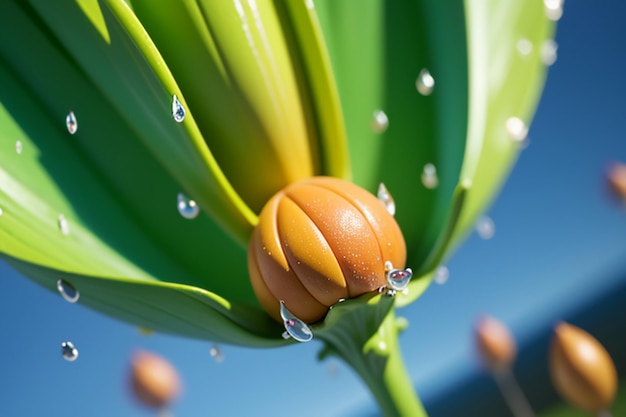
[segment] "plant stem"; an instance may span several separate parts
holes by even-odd
[[[401,355],[398,339],[398,334],[402,327],[396,319],[393,308],[391,308],[376,331],[372,333],[365,331],[356,331],[336,332],[319,336],[324,341],[326,349],[321,355],[334,354],[340,357],[356,371],[371,391],[380,407],[384,417],[428,417],[413,388],[413,383],[405,368]],[[357,326],[349,326],[354,330]]]
[[[516,380],[510,368],[507,368],[493,373],[494,378],[500,389],[506,401],[514,416],[519,417],[534,417],[535,415],[528,401]]]

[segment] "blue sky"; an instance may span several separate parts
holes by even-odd
[[[445,285],[433,285],[419,301],[398,312],[412,323],[401,339],[405,360],[417,388],[426,400],[468,375],[479,372],[471,343],[472,327],[477,314],[488,313],[507,323],[520,343],[534,336],[538,329],[568,315],[572,310],[623,284],[611,271],[626,271],[626,207],[609,197],[603,177],[608,163],[613,160],[626,161],[626,26],[623,21],[626,6],[617,0],[598,3],[568,0],[557,32],[558,60],[550,69],[547,85],[530,133],[530,146],[524,151],[497,201],[488,213],[496,224],[496,236],[489,241],[472,234],[448,262],[450,277]],[[184,382],[183,396],[172,409],[176,416],[335,416],[371,414],[377,409],[365,388],[346,366],[336,361],[317,362],[316,355],[321,346],[316,342],[270,350],[256,350],[222,345],[224,361],[219,363],[210,356],[211,343],[161,335],[143,336],[136,328],[67,302],[0,264],[4,292],[0,292],[0,321],[3,329],[0,416],[153,416],[151,412],[138,406],[128,394],[126,380],[130,355],[139,347],[166,356],[178,369]],[[70,339],[81,352],[77,361],[68,364],[60,355],[60,343]]]

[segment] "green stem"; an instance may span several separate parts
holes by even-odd
[[[412,381],[405,368],[401,355],[398,339],[398,335],[406,322],[395,318],[394,309],[390,308],[377,330],[373,334],[367,331],[354,331],[354,329],[359,328],[356,317],[350,317],[355,321],[354,326],[350,326],[353,331],[335,332],[319,336],[325,342],[325,349],[322,353],[321,358],[331,353],[341,358],[356,371],[371,391],[379,405],[384,417],[428,417],[426,412],[414,391]]]

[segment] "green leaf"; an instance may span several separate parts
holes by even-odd
[[[265,315],[255,309],[233,303],[215,294],[199,288],[181,284],[158,282],[149,284],[134,280],[114,278],[96,278],[49,269],[14,259],[2,257],[14,268],[50,290],[56,291],[58,280],[64,280],[80,291],[80,303],[110,316],[151,330],[218,342],[256,347],[274,347],[289,343],[281,338],[281,326]]]
[[[329,48],[345,116],[355,181],[373,192],[381,180],[394,197],[397,208],[396,217],[406,237],[410,265],[422,273],[433,269],[472,226],[476,218],[489,204],[506,177],[521,147],[506,133],[506,122],[511,117],[517,117],[529,124],[545,79],[546,68],[541,59],[541,44],[553,36],[555,24],[546,17],[542,2],[509,4],[495,1],[386,2],[382,0],[362,1],[356,9],[349,0],[316,1]],[[416,79],[422,69],[428,69],[435,81],[433,93],[424,97],[415,88]],[[389,118],[389,128],[382,135],[371,130],[371,116],[375,109],[383,109]],[[424,165],[432,162],[437,171],[438,186],[431,190],[420,183]],[[521,39],[527,39],[534,46],[528,56],[518,52],[517,45]],[[471,191],[464,193],[462,207],[456,190],[464,180],[471,185]]]
[[[171,282],[201,288],[228,300],[234,311],[252,309],[258,316],[262,311],[248,281],[244,249],[224,231],[223,226],[228,223],[245,240],[252,224],[228,197],[225,185],[214,173],[204,157],[208,150],[205,143],[194,140],[193,120],[189,114],[181,127],[171,116],[171,96],[110,8],[103,7],[101,12],[107,24],[108,42],[78,7],[55,8],[47,2],[39,2],[34,8],[20,2],[3,2],[0,12],[0,81],[4,87],[0,93],[0,207],[3,211],[0,232],[0,250],[5,258],[37,265],[49,272],[47,287],[54,288],[56,272],[89,278],[104,288],[110,279],[141,281],[145,292],[152,291],[146,283]],[[203,209],[195,220],[185,220],[178,214],[176,206],[179,191],[193,196]],[[141,304],[125,305],[111,297],[107,313],[117,306],[127,317],[149,317]],[[64,119],[71,109],[76,115],[79,130],[72,136],[66,128]],[[62,233],[58,224],[60,214],[67,222],[69,234]],[[239,332],[240,323],[232,319],[232,332]],[[159,329],[159,317],[155,317],[149,327]],[[197,320],[198,315],[186,317],[184,308],[180,319]],[[89,290],[77,286],[88,302]],[[230,220],[216,215],[216,210],[225,212]],[[110,291],[98,288],[97,293],[113,295]],[[22,151],[15,152],[18,140]],[[203,147],[204,156],[196,148]]]
[[[167,63],[197,119],[204,138],[215,155],[226,175],[248,205],[258,212],[272,195],[289,184],[301,179],[322,173],[324,168],[333,174],[345,174],[347,159],[340,151],[344,142],[342,121],[333,97],[332,78],[325,63],[324,51],[313,17],[295,1],[285,5],[269,2],[248,3],[204,1],[168,2],[156,7],[152,1],[133,1],[134,10]],[[333,146],[321,149],[320,135],[327,146],[331,136]],[[292,23],[292,15],[298,20]]]
[[[462,214],[456,234],[451,239],[452,244],[466,233],[472,226],[476,218],[491,202],[507,176],[517,157],[523,142],[513,139],[511,133],[507,131],[507,121],[512,117],[520,119],[528,127],[534,114],[545,80],[547,69],[542,57],[545,52],[545,45],[553,42],[555,23],[548,19],[542,2],[506,4],[493,0],[478,1],[466,1],[468,36],[470,90],[468,136],[461,178],[471,179],[473,185]],[[528,41],[533,48],[526,54],[519,50],[520,41]]]
[[[406,238],[411,267],[419,269],[428,256],[446,222],[453,193],[458,184],[467,126],[467,67],[463,5],[458,2],[399,2],[376,0],[362,1],[357,8],[352,1],[316,1],[322,26],[327,39],[346,121],[354,181],[373,193],[381,180],[393,196],[397,207],[396,218]],[[435,79],[434,93],[427,96],[420,95],[416,87],[417,76],[426,68]],[[422,186],[421,179],[425,164],[433,164],[437,169],[439,184],[435,190]],[[382,109],[389,118],[389,127],[383,134],[372,130],[373,112]]]

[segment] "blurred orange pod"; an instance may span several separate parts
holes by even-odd
[[[152,408],[162,408],[169,404],[179,396],[181,388],[181,382],[177,371],[165,358],[150,352],[141,350],[135,353],[131,360],[131,388],[136,399],[143,404]]]
[[[619,162],[614,162],[610,164],[607,170],[607,177],[609,186],[612,192],[618,197],[622,198],[626,198],[626,164]]]
[[[484,363],[490,370],[495,371],[509,368],[512,363],[515,359],[517,352],[516,344],[509,330],[503,323],[492,317],[488,316],[481,316],[476,323],[475,332],[476,343],[480,357]]]
[[[612,359],[606,350],[593,336],[581,329],[566,323],[560,323],[556,328],[551,342],[549,363],[551,376],[555,387],[562,397],[577,407],[594,412],[601,412],[607,410],[613,402],[617,388],[617,374]]]

